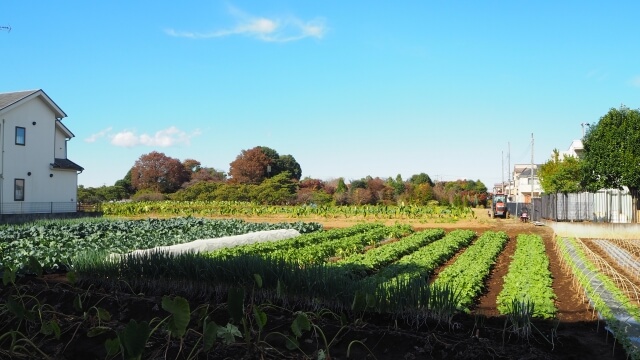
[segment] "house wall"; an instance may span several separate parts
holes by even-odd
[[[60,158],[65,159],[67,158],[66,147],[66,138],[64,133],[56,128],[55,135],[54,150],[54,154],[55,158]]]
[[[514,202],[523,202],[530,203],[532,185],[531,186],[529,177],[518,177],[515,181],[515,191]],[[541,192],[541,188],[538,177],[536,175],[533,180],[534,184],[533,189],[535,196],[539,196]]]
[[[51,170],[50,165],[54,160],[54,155],[63,154],[58,148],[61,140],[64,148],[64,139],[60,139],[56,126],[55,114],[40,98],[35,98],[1,115],[0,132],[1,146],[4,152],[0,157],[0,171],[3,175],[0,181],[0,203],[14,203],[14,179],[19,178],[25,180],[24,202],[17,203],[71,201],[75,203],[77,190],[77,175],[75,171],[63,170]],[[15,145],[15,126],[25,127],[25,146]]]

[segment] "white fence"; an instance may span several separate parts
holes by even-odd
[[[580,193],[559,194],[543,194],[542,199],[542,218],[557,221],[584,221],[614,223],[638,223],[638,208],[637,193],[624,189],[620,190],[616,189],[602,189],[595,193],[584,192]]]

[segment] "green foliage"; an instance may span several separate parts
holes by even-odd
[[[347,187],[345,183],[344,178],[340,177],[338,180],[337,186],[335,192],[338,193],[344,193],[347,191]]]
[[[76,256],[86,253],[96,256],[105,255],[109,253],[125,253],[134,250],[179,244],[195,240],[243,234],[255,231],[293,228],[302,233],[316,231],[322,227],[316,223],[280,223],[276,224],[247,222],[240,220],[210,220],[188,217],[184,218],[131,220],[84,219],[68,221],[45,221],[32,224],[18,225],[8,225],[0,227],[0,246],[4,255],[0,258],[0,267],[9,267],[27,270],[27,265],[31,264],[30,272],[41,272],[43,268],[50,270],[70,266]]]
[[[302,172],[300,164],[298,163],[292,155],[281,155],[276,162],[277,167],[283,172],[288,172],[292,178],[298,180],[301,178]]]
[[[218,331],[219,327],[214,321],[210,321],[207,316],[203,322],[203,350],[206,352],[210,350],[213,346],[218,335]]]
[[[204,182],[199,182],[193,185],[169,195],[169,199],[177,201],[186,201],[201,200],[206,201],[215,199],[214,194],[220,187],[225,186],[221,183],[209,181]]]
[[[237,324],[241,322],[244,316],[244,301],[245,293],[244,288],[240,287],[231,287],[228,292],[227,307],[232,320]]]
[[[171,335],[178,338],[182,338],[185,334],[190,320],[190,315],[191,313],[188,301],[184,298],[178,296],[173,299],[165,295],[162,299],[162,308],[171,314],[171,315],[168,321],[167,328]]]
[[[457,229],[452,231],[441,239],[434,241],[414,252],[401,258],[397,261],[382,269],[372,276],[362,280],[362,285],[364,289],[377,288],[376,292],[385,296],[388,294],[388,289],[392,287],[396,287],[398,282],[407,281],[411,281],[430,276],[436,268],[454,255],[457,251],[466,246],[476,237],[476,233],[470,230]]]
[[[634,189],[640,189],[640,171],[637,170],[640,163],[640,115],[640,110],[633,110],[622,106],[618,109],[613,108],[602,117],[596,125],[591,127],[584,138],[583,174],[582,183],[589,191],[596,191],[602,188],[621,188],[625,186]]]
[[[350,266],[361,271],[374,272],[419,249],[438,239],[444,237],[445,233],[443,229],[427,230],[405,237],[398,241],[376,247],[364,253],[357,253],[341,259],[336,265],[343,266]]]
[[[488,231],[483,233],[477,241],[469,247],[457,258],[455,262],[442,271],[434,283],[437,286],[448,286],[457,291],[459,295],[456,307],[468,312],[475,298],[481,293],[484,288],[484,281],[487,277],[495,260],[506,244],[508,237],[505,232],[496,232]]]
[[[222,338],[224,344],[228,345],[235,343],[237,337],[242,339],[242,334],[237,326],[233,324],[229,323],[223,327],[217,327],[217,336]]]
[[[348,218],[359,217],[381,219],[415,219],[438,223],[443,222],[454,222],[460,219],[473,218],[474,214],[470,208],[464,207],[441,206],[432,202],[427,206],[411,205],[402,205],[398,206],[384,205],[342,206],[322,205],[310,206],[306,205],[292,206],[259,205],[251,202],[229,201],[164,201],[162,202],[136,202],[106,203],[102,204],[102,210],[105,215],[116,216],[137,216],[151,214],[169,216],[244,217],[275,215],[285,215],[292,218],[318,217],[331,218]],[[236,185],[232,187],[255,187],[258,185]],[[229,189],[233,186],[222,186],[218,189]],[[246,189],[242,191],[254,191]]]
[[[254,188],[255,191],[252,194],[252,198],[256,199],[257,202],[263,204],[287,204],[293,202],[296,192],[296,184],[291,179],[291,175],[287,170],[265,180],[261,184]]]
[[[504,279],[504,286],[497,299],[497,308],[503,314],[509,314],[522,307],[513,308],[514,304],[526,303],[531,305],[524,307],[532,310],[531,316],[548,319],[555,316],[556,310],[554,302],[555,296],[552,289],[552,277],[549,267],[549,262],[543,241],[539,235],[529,234],[520,234],[517,238],[517,246],[507,274]]]
[[[89,204],[110,201],[116,201],[128,198],[130,194],[122,185],[116,185],[112,186],[103,186],[95,188],[91,187],[87,188],[82,185],[79,185],[77,191],[77,198],[78,202]]]
[[[577,158],[565,155],[563,159],[560,159],[558,151],[554,149],[553,157],[544,164],[540,166],[539,173],[540,181],[543,191],[547,193],[573,193],[581,191],[580,179],[582,174],[581,161]]]
[[[425,173],[419,173],[421,174],[416,174],[410,177],[409,182],[413,185],[428,184],[432,187],[435,185],[431,178]]]
[[[136,320],[132,319],[122,331],[118,332],[118,339],[123,352],[124,358],[134,360],[141,359],[147,342],[152,332],[148,322],[142,320],[139,324]]]

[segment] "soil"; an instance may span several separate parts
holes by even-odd
[[[416,324],[414,319],[375,314],[347,314],[343,317],[333,313],[301,308],[293,304],[261,305],[268,319],[267,324],[260,334],[251,314],[246,318],[253,340],[248,342],[239,339],[228,346],[219,341],[207,352],[202,351],[202,328],[196,316],[192,316],[188,331],[182,340],[170,337],[166,332],[158,330],[149,338],[142,359],[187,359],[190,354],[199,359],[320,359],[324,353],[327,359],[620,359],[626,359],[625,352],[604,329],[604,324],[598,321],[555,251],[553,233],[549,228],[520,222],[514,219],[488,219],[485,211],[479,211],[476,219],[447,224],[411,223],[416,230],[439,227],[447,230],[465,228],[481,233],[488,230],[505,230],[510,239],[498,259],[486,284],[486,289],[471,314],[456,315],[450,323],[427,321]],[[115,337],[131,320],[152,322],[152,327],[168,315],[162,308],[162,294],[140,294],[135,289],[97,288],[92,284],[71,285],[64,274],[51,274],[41,277],[27,277],[19,279],[16,286],[0,286],[0,303],[6,303],[9,297],[24,300],[26,309],[43,309],[39,316],[30,319],[28,310],[19,321],[12,311],[0,311],[0,359],[13,358],[89,359],[108,359],[104,342]],[[504,317],[497,313],[495,302],[515,248],[515,237],[521,233],[535,233],[543,236],[549,257],[558,312],[556,321],[534,321],[531,335],[527,337],[518,336]],[[306,310],[315,326],[300,337],[300,349],[288,350],[282,334],[290,334],[292,322],[298,310]],[[225,305],[214,298],[207,303],[209,316],[220,325],[226,324],[230,317]],[[351,219],[303,219],[321,222],[325,229],[350,226],[356,223]],[[23,347],[14,347],[15,353],[9,353],[11,340],[1,335],[17,329],[29,340],[20,343]],[[42,323],[53,319],[60,327],[60,336],[44,335]],[[290,219],[250,218],[250,221],[291,221]],[[109,320],[98,316],[97,308],[106,310],[111,316]],[[203,303],[199,300],[190,303],[192,311]],[[88,333],[91,328],[104,329],[100,334]]]

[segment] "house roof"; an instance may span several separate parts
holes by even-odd
[[[531,168],[525,168],[520,174],[521,177],[526,177],[531,175]],[[533,175],[536,176],[537,176],[537,172],[536,169],[533,169]]]
[[[53,169],[60,169],[73,170],[80,171],[80,172],[84,170],[84,168],[73,162],[71,160],[59,158],[55,158],[54,163],[50,164]]]
[[[56,118],[63,118],[67,116],[62,109],[60,109],[54,101],[42,90],[38,89],[39,90],[31,90],[14,92],[4,93],[0,93],[0,113],[18,106],[22,103],[34,98],[40,97],[55,114]]]
[[[70,139],[74,137],[75,136],[61,121],[57,120],[56,121],[56,127],[62,131],[66,137],[66,138]]]

